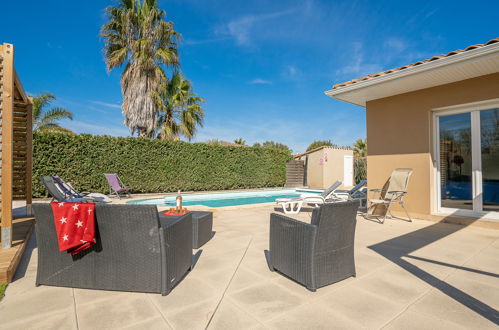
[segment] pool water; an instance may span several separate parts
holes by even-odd
[[[200,194],[182,194],[184,206],[198,205],[202,205],[210,207],[218,207],[244,205],[266,203],[273,202],[278,198],[291,198],[298,197],[305,192],[308,194],[312,193],[319,194],[319,192],[307,191],[296,189],[288,189],[286,190],[272,190],[256,191],[234,192],[222,193]],[[145,204],[172,207],[176,205],[176,194],[162,198],[146,199],[128,202],[131,204]]]

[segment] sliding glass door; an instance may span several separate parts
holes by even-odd
[[[439,196],[438,201],[439,209],[460,210],[469,210],[477,213],[494,211],[499,212],[499,109],[488,109],[484,110],[464,111],[448,111],[436,115],[437,135],[436,148],[438,152]]]
[[[499,211],[499,109],[492,109],[490,110],[480,111],[480,127],[481,149],[481,172],[482,180],[483,202],[483,211]]]

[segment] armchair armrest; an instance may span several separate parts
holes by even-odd
[[[313,256],[315,245],[315,240],[317,233],[317,226],[303,222],[278,214],[272,213],[270,220],[270,263],[272,267],[302,283],[311,283]]]
[[[186,214],[175,221],[160,225],[160,231],[162,239],[162,253],[164,281],[164,285],[167,287],[168,291],[180,280],[187,270],[191,268],[192,264],[192,214]]]

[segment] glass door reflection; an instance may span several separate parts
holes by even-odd
[[[483,211],[499,211],[499,109],[480,111],[480,126],[481,148],[481,172],[482,170]]]
[[[471,113],[463,113],[439,117],[440,170],[441,200],[441,207],[461,209],[473,209],[473,193],[472,170],[471,137]]]

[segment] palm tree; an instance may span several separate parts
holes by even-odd
[[[200,103],[204,102],[204,99],[195,95],[192,90],[190,82],[183,77],[181,73],[175,72],[169,82],[167,81],[162,82],[159,87],[159,92],[153,92],[152,97],[157,107],[160,111],[157,122],[158,137],[161,139],[178,139],[181,135],[191,140],[196,132],[197,126],[202,126],[204,117],[204,111]],[[152,135],[157,134],[153,131]]]
[[[37,96],[31,96],[33,104],[32,110],[33,118],[33,131],[47,131],[67,133],[73,133],[72,131],[59,125],[58,121],[64,119],[68,119],[72,120],[74,115],[68,110],[60,107],[56,107],[49,109],[44,109],[49,106],[51,102],[57,98],[53,94],[47,93],[43,93]]]
[[[358,138],[354,144],[353,152],[355,157],[366,157],[367,155],[367,139],[362,139]]]
[[[122,112],[125,118],[123,123],[129,127],[132,134],[136,132],[139,137],[150,136],[152,132],[156,130],[158,108],[151,96],[151,92],[157,92],[161,83],[167,80],[165,72],[162,66],[175,69],[180,64],[176,45],[181,35],[174,30],[173,22],[165,22],[166,11],[158,9],[158,0],[120,0],[116,6],[110,6],[105,9],[109,20],[101,29],[101,34],[105,42],[105,59],[108,71],[126,65],[121,77],[121,85],[123,97]]]

